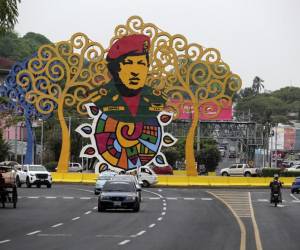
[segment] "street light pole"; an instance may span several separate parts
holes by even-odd
[[[41,165],[43,165],[43,143],[44,131],[44,127],[43,123],[44,123],[42,119],[41,133]]]

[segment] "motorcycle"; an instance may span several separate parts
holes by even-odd
[[[272,194],[271,203],[274,203],[274,206],[277,207],[277,204],[281,202],[280,196],[279,192],[275,192]]]

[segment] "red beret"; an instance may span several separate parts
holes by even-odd
[[[140,53],[144,53],[148,52],[150,45],[150,39],[148,36],[139,34],[135,34],[133,35],[125,36],[116,41],[111,47],[108,52],[107,57],[110,59],[115,59],[123,55],[127,54],[131,52],[134,52],[138,54]]]

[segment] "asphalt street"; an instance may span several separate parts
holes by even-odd
[[[144,189],[142,193],[143,199],[140,212],[110,210],[102,213],[97,213],[97,197],[93,193],[93,186],[85,185],[53,185],[52,189],[42,188],[23,188],[17,189],[20,197],[16,210],[11,207],[0,208],[0,249],[47,249],[109,249],[151,249],[166,250],[170,249],[239,250],[263,249],[268,250],[299,250],[300,242],[298,235],[300,230],[300,195],[291,195],[288,189],[284,190],[283,195],[284,201],[277,209],[269,204],[269,189],[216,189],[182,188],[152,188]]]

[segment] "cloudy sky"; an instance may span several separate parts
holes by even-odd
[[[243,87],[251,86],[253,79],[256,75],[264,79],[265,88],[269,90],[276,90],[286,86],[300,86],[300,4],[300,0],[192,0],[116,0],[112,1],[102,0],[23,0],[19,6],[19,22],[16,26],[16,30],[21,36],[30,31],[43,34],[52,41],[68,40],[72,34],[80,31],[85,33],[93,40],[107,46],[115,28],[119,24],[123,24],[131,15],[140,15],[144,21],[153,23],[162,29],[172,34],[178,33],[184,35],[189,41],[198,43],[205,47],[213,47],[219,49],[223,60],[230,65],[232,71],[240,75],[243,81]]]

